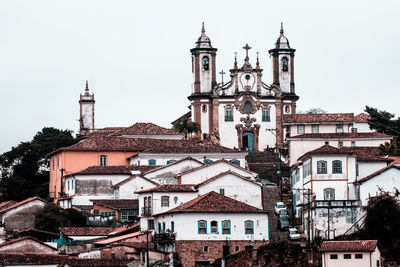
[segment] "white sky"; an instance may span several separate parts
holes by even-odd
[[[311,107],[320,107],[330,112],[361,112],[367,104],[399,115],[400,40],[400,1],[319,1],[231,1],[211,1],[207,0],[195,1],[161,1],[40,0],[0,0],[0,87],[1,129],[0,153],[8,150],[22,141],[30,140],[34,134],[46,126],[77,131],[79,114],[79,95],[84,89],[85,79],[89,80],[95,94],[96,127],[117,126],[127,126],[139,121],[152,122],[170,128],[170,122],[186,112],[192,83],[190,50],[200,34],[201,22],[205,21],[206,31],[217,51],[217,70],[229,70],[233,65],[234,52],[238,51],[238,61],[242,64],[244,57],[243,47],[247,42],[253,48],[249,54],[251,63],[255,64],[255,52],[260,52],[261,66],[264,70],[263,82],[270,84],[272,79],[268,50],[272,48],[279,35],[280,22],[284,23],[285,33],[292,47],[296,49],[295,68],[296,93],[300,96],[297,110],[305,110]]]

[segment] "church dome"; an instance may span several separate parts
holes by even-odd
[[[289,40],[284,36],[283,23],[281,23],[281,26],[280,35],[275,44],[275,48],[278,49],[291,49],[289,44]]]
[[[198,39],[196,43],[196,48],[212,48],[211,41],[205,34],[204,22],[203,21],[201,35]]]

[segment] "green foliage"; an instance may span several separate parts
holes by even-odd
[[[319,107],[315,107],[313,108],[309,108],[306,112],[306,114],[321,114],[326,113],[328,112]]]
[[[184,133],[186,139],[188,136],[188,134],[191,135],[194,133],[197,133],[201,131],[200,126],[198,123],[192,122],[191,118],[185,118],[177,122],[173,125],[173,128],[177,130],[181,133]]]
[[[49,203],[44,206],[44,208],[37,213],[35,219],[35,228],[38,229],[53,232],[58,232],[60,227],[82,227],[86,226],[86,216],[77,210],[73,209],[63,209],[53,203]]]
[[[367,120],[371,130],[372,129],[378,132],[394,136],[394,139],[389,143],[381,146],[382,152],[386,155],[400,155],[400,148],[399,150],[400,145],[399,140],[400,142],[400,118],[394,119],[394,115],[386,111],[383,111],[367,106],[366,107],[365,111],[370,115],[371,119]]]
[[[45,127],[33,137],[32,141],[20,143],[17,147],[12,147],[11,150],[0,155],[0,167],[1,175],[0,188],[2,195],[2,200],[13,200],[20,201],[29,197],[37,195],[43,198],[47,198],[48,192],[48,187],[49,175],[47,170],[49,165],[49,161],[46,155],[51,152],[60,147],[69,146],[77,142],[77,141],[72,135],[71,131],[67,130],[61,130],[50,127]]]

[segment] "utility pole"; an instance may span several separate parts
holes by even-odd
[[[311,232],[310,234],[311,228],[311,199],[310,200],[311,193],[311,189],[307,189],[308,197],[308,245],[311,246]]]
[[[146,266],[149,267],[149,242],[148,238],[149,230],[146,230]]]

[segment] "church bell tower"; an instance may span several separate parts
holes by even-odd
[[[88,134],[94,130],[94,108],[95,104],[94,95],[89,92],[88,82],[86,79],[86,85],[84,94],[80,94],[80,98],[79,102],[80,106],[80,111],[79,124],[80,122],[79,134],[80,136],[84,136]]]

